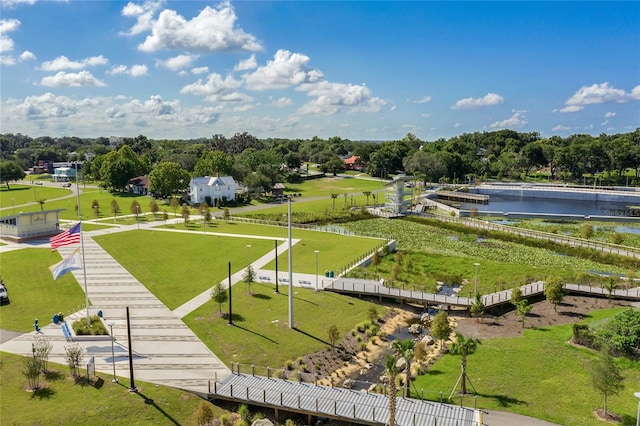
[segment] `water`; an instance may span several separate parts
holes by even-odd
[[[524,198],[516,197],[510,197],[498,195],[491,195],[488,204],[483,204],[461,203],[459,208],[463,210],[470,210],[475,207],[479,211],[514,212],[523,212],[557,214],[594,215],[606,216],[608,210],[612,210],[619,209],[623,210],[629,208],[628,203],[596,201],[569,200],[561,199]]]
[[[640,234],[640,228],[634,228],[623,226],[617,226],[619,227],[615,227],[615,232],[621,233],[625,233]]]

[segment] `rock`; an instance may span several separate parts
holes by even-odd
[[[427,313],[423,313],[420,318],[421,322],[426,323],[430,322],[431,320],[431,315]]]
[[[354,385],[354,381],[352,379],[348,378],[343,382],[343,388],[348,389],[352,389]]]
[[[275,426],[273,425],[275,424],[268,419],[260,419],[255,421],[250,425],[253,426]]]
[[[423,328],[421,324],[417,323],[415,323],[408,327],[408,332],[412,334],[419,334],[421,333]]]
[[[423,337],[421,341],[428,346],[435,344],[435,341],[431,335],[427,335]]]
[[[376,388],[376,384],[371,384],[368,389],[368,392],[373,393],[371,392],[375,392]]]
[[[407,366],[407,362],[405,358],[399,358],[396,362],[396,367],[398,370],[399,371],[403,371],[405,370]]]

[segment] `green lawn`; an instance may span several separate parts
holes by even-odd
[[[128,426],[135,425],[176,425],[197,426],[193,415],[202,400],[193,394],[177,389],[136,381],[139,393],[130,393],[128,389],[129,383],[125,380],[118,384],[111,383],[111,375],[98,373],[91,385],[86,384],[86,379],[79,383],[75,383],[66,366],[50,363],[47,382],[41,377],[41,385],[46,384],[45,388],[36,393],[27,391],[28,381],[22,374],[22,357],[2,352],[0,356],[0,386],[2,390],[2,402],[0,406],[0,418],[4,425],[98,425],[104,424]],[[211,406],[217,419],[225,411],[211,404]]]
[[[372,191],[384,188],[384,183],[376,180],[368,180],[352,178],[332,177],[327,177],[323,178],[307,180],[299,184],[286,184],[286,193],[301,193],[303,197],[328,196],[332,193],[336,193],[341,194],[345,193],[354,194],[360,194],[364,191]]]
[[[294,288],[294,330],[290,329],[288,323],[288,286],[280,286],[280,294],[275,294],[273,285],[255,284],[251,285],[252,295],[244,284],[239,284],[233,287],[232,299],[234,326],[228,326],[228,319],[219,316],[219,305],[211,301],[201,307],[184,318],[185,322],[208,347],[228,366],[232,362],[282,368],[285,362],[329,346],[327,329],[332,325],[337,325],[341,338],[359,323],[367,320],[367,311],[370,303],[358,299],[327,292],[315,292],[311,290]],[[228,313],[228,304],[224,303],[222,309],[223,313]]]
[[[42,199],[48,200],[69,195],[71,191],[62,187],[58,188],[34,185],[27,185],[11,183],[9,189],[3,184],[0,188],[0,209],[4,209],[3,214],[12,214],[12,208],[15,208],[16,213],[20,211],[35,211],[40,210],[40,206],[36,201]],[[49,208],[46,202],[45,207]],[[26,206],[23,204],[31,204]]]
[[[293,253],[294,272],[315,274],[315,250],[319,250],[318,261],[318,269],[322,273],[326,270],[332,270],[336,271],[368,253],[374,248],[384,242],[380,239],[372,238],[347,236],[338,234],[293,228],[292,238],[303,240],[294,246]],[[206,227],[206,232],[242,235],[255,235],[267,237],[272,237],[283,243],[288,236],[286,226],[272,226],[216,220]],[[191,222],[187,228],[182,224],[171,224],[161,226],[164,228],[181,230],[188,229],[198,232],[202,232],[202,223]],[[279,253],[278,263],[279,270],[284,271],[288,270],[288,252]],[[264,269],[275,270],[275,260],[264,266]],[[274,248],[273,240],[270,244]],[[348,250],[346,256],[344,250]]]
[[[0,274],[7,286],[10,302],[0,307],[0,328],[10,330],[27,332],[32,330],[33,319],[38,318],[41,325],[50,323],[54,314],[61,312],[68,314],[75,312],[80,308],[84,308],[85,301],[84,293],[72,274],[67,274],[54,281],[48,267],[63,260],[58,252],[52,252],[48,249],[24,249],[2,253],[0,266],[1,270]]]
[[[468,357],[468,374],[478,393],[478,407],[486,409],[494,409],[518,413],[565,425],[598,425],[603,424],[592,415],[594,409],[601,406],[601,397],[593,388],[588,370],[590,361],[597,357],[594,352],[568,344],[572,331],[571,324],[552,327],[526,330],[523,337],[484,340],[475,353]],[[623,416],[625,425],[634,425],[638,400],[632,396],[640,380],[640,363],[622,359],[618,362],[624,369],[626,389],[619,395],[609,398],[608,409]],[[460,356],[446,355],[434,364],[425,375],[418,377],[415,382],[416,389],[443,390],[447,397],[460,374]],[[591,313],[589,321],[594,321],[612,315],[621,309],[610,309]],[[438,399],[438,393],[426,391],[425,398]],[[469,399],[465,403],[473,405],[473,400]]]

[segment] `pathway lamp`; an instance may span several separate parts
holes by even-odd
[[[315,272],[316,276],[315,289],[316,293],[318,290],[318,260],[319,250],[315,250],[314,253],[315,253],[316,267]]]
[[[475,269],[475,294],[478,294],[478,267],[481,265],[478,263],[474,263]]]
[[[114,383],[118,383],[118,380],[116,376],[115,363],[114,341],[115,339],[113,333],[113,327],[115,323],[115,321],[110,321],[106,324],[109,326],[110,330],[111,341],[112,351],[112,357],[113,373],[113,377],[112,382]]]

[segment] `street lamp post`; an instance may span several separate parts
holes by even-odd
[[[251,264],[251,246],[252,245],[248,244],[246,246],[248,249],[248,262],[247,266],[248,268]]]
[[[106,324],[109,326],[110,330],[111,339],[112,353],[113,376],[112,382],[114,383],[118,383],[118,380],[116,376],[115,363],[114,341],[113,329],[113,325],[115,324],[115,321],[110,321]]]
[[[638,408],[637,417],[636,426],[640,426],[640,392],[635,392],[634,394],[637,399],[638,397]]]
[[[475,269],[475,294],[478,294],[478,267],[481,265],[478,263],[474,263]]]
[[[318,289],[318,260],[319,250],[315,250],[314,253],[315,253],[316,265],[316,277],[315,290],[317,293]]]
[[[140,209],[139,205],[136,204],[136,212],[137,226],[139,230],[140,228],[140,223],[139,219]]]

